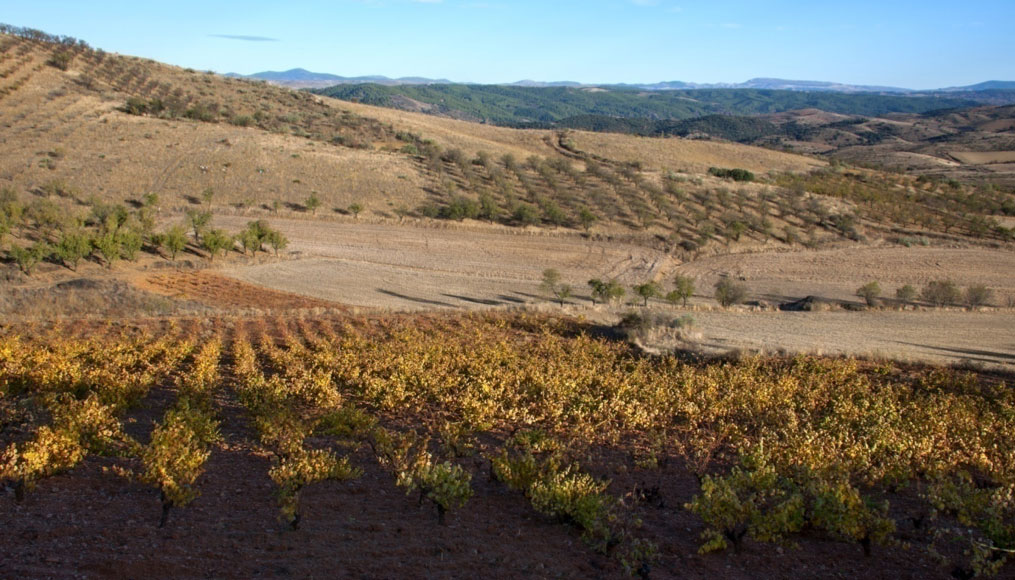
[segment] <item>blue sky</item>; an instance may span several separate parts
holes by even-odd
[[[198,69],[244,73],[300,67],[342,75],[421,76],[473,82],[509,82],[522,79],[569,80],[592,83],[665,81],[740,82],[756,76],[898,86],[920,89],[962,85],[988,80],[1015,80],[1015,0],[838,1],[664,0],[352,0],[271,2],[255,0],[241,2],[180,0],[170,2],[51,0],[0,0],[1,21],[82,38],[97,47]]]

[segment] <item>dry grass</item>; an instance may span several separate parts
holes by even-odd
[[[555,156],[554,150],[546,143],[546,139],[553,136],[553,132],[541,130],[519,130],[417,113],[353,103],[331,99],[325,99],[333,106],[349,110],[359,115],[376,119],[419,134],[426,138],[433,139],[445,148],[458,148],[472,156],[481,151],[486,151],[495,156],[512,154],[524,160],[528,155]]]
[[[224,273],[256,285],[350,305],[401,310],[480,309],[545,301],[539,288],[543,270],[555,267],[574,288],[573,303],[588,303],[588,278],[613,279],[631,286],[657,277],[660,270],[673,268],[673,259],[663,252],[616,241],[592,240],[576,235],[552,235],[528,234],[505,228],[439,228],[346,222],[342,223],[281,219],[272,221],[291,241],[290,248],[300,259],[258,265],[229,267]],[[243,218],[222,216],[218,223],[233,230],[241,226]]]
[[[216,191],[216,203],[254,208],[280,201],[283,209],[296,209],[314,191],[322,199],[322,213],[359,203],[366,207],[365,214],[389,215],[399,206],[413,210],[426,200],[447,201],[435,193],[447,176],[435,175],[417,159],[400,153],[399,131],[435,141],[443,150],[460,149],[470,158],[482,150],[497,158],[510,153],[522,162],[531,155],[552,159],[561,155],[552,145],[552,132],[515,130],[324,99],[265,84],[229,79],[130,57],[84,53],[76,57],[67,73],[45,65],[51,47],[14,38],[8,55],[21,51],[24,55],[3,62],[13,71],[0,82],[0,123],[6,134],[0,145],[0,184],[31,192],[56,178],[74,186],[80,203],[94,196],[109,202],[136,199],[148,191],[161,194],[164,209],[179,209],[210,186]],[[703,171],[712,164],[757,168],[770,162],[769,169],[808,168],[816,162],[745,146],[614,136],[582,136],[606,140],[608,146],[591,148],[599,156],[619,155],[619,162],[638,158],[649,167]],[[131,97],[214,106],[216,123],[131,116],[117,110]],[[260,117],[255,123],[271,131],[233,126],[228,119]],[[341,147],[328,143],[334,135],[358,148]],[[467,193],[471,189],[459,176],[451,175]],[[567,194],[580,199],[586,192],[578,188]],[[626,230],[630,225],[619,219],[615,224]]]
[[[704,173],[712,166],[747,169],[757,173],[772,171],[805,171],[826,165],[824,162],[798,155],[724,142],[702,141],[675,138],[661,139],[602,133],[575,132],[570,135],[577,148],[600,156],[627,162],[639,161],[651,168],[698,173]]]
[[[795,298],[813,295],[834,299],[860,301],[854,294],[858,287],[873,280],[879,281],[884,297],[892,297],[896,288],[909,284],[918,289],[931,280],[951,279],[961,287],[981,284],[993,289],[998,296],[1015,292],[1015,253],[984,248],[937,248],[912,247],[861,248],[852,247],[823,250],[756,254],[741,254],[710,257],[680,266],[679,272],[699,278],[699,289],[709,289],[722,273],[744,278],[756,296]]]
[[[953,151],[950,155],[964,163],[977,165],[981,164],[1004,163],[1015,163],[1015,151],[987,151],[983,152],[961,151]]]

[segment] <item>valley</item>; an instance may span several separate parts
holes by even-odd
[[[0,460],[1,576],[70,578],[313,577],[969,578],[1012,574],[1015,467],[1015,212],[1010,105],[971,100],[970,91],[919,96],[796,92],[759,88],[656,91],[517,86],[488,91],[483,111],[459,108],[481,90],[469,85],[418,87],[401,109],[376,99],[407,88],[343,85],[358,102],[101,51],[75,39],[4,25],[0,38]],[[618,115],[638,99],[666,102],[665,119],[647,107],[639,120]],[[267,36],[211,34],[235,42],[281,43]]]

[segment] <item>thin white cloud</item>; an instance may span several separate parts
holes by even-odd
[[[208,36],[218,38],[232,40],[252,42],[279,42],[279,39],[261,36],[243,35],[217,34],[212,34]]]

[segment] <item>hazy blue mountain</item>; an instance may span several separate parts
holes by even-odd
[[[673,80],[653,83],[613,83],[587,84],[571,81],[540,81],[525,79],[510,83],[494,83],[495,86],[538,88],[568,87],[572,88],[597,87],[622,88],[649,91],[671,91],[705,89],[748,89],[817,92],[905,94],[914,93],[994,91],[999,90],[1015,90],[1015,81],[988,81],[973,85],[924,91],[887,86],[855,85],[828,81],[794,80],[760,77],[737,83],[699,83]],[[395,78],[379,75],[348,77],[326,73],[313,72],[302,68],[295,68],[287,71],[267,71],[246,75],[230,73],[226,76],[256,79],[294,88],[322,88],[339,85],[371,83],[388,86],[449,84],[474,84],[422,77],[407,77]]]
[[[1001,81],[993,80],[972,85],[959,87],[951,87],[940,90],[951,92],[971,92],[993,90],[1015,90],[1015,81]]]
[[[407,77],[395,79],[379,75],[374,75],[354,77],[347,77],[326,73],[313,72],[302,68],[296,68],[285,71],[267,71],[246,75],[229,72],[226,76],[266,81],[270,83],[295,88],[320,88],[344,84],[356,84],[369,83],[392,86],[404,85],[451,84],[448,79],[431,79],[420,77]]]

